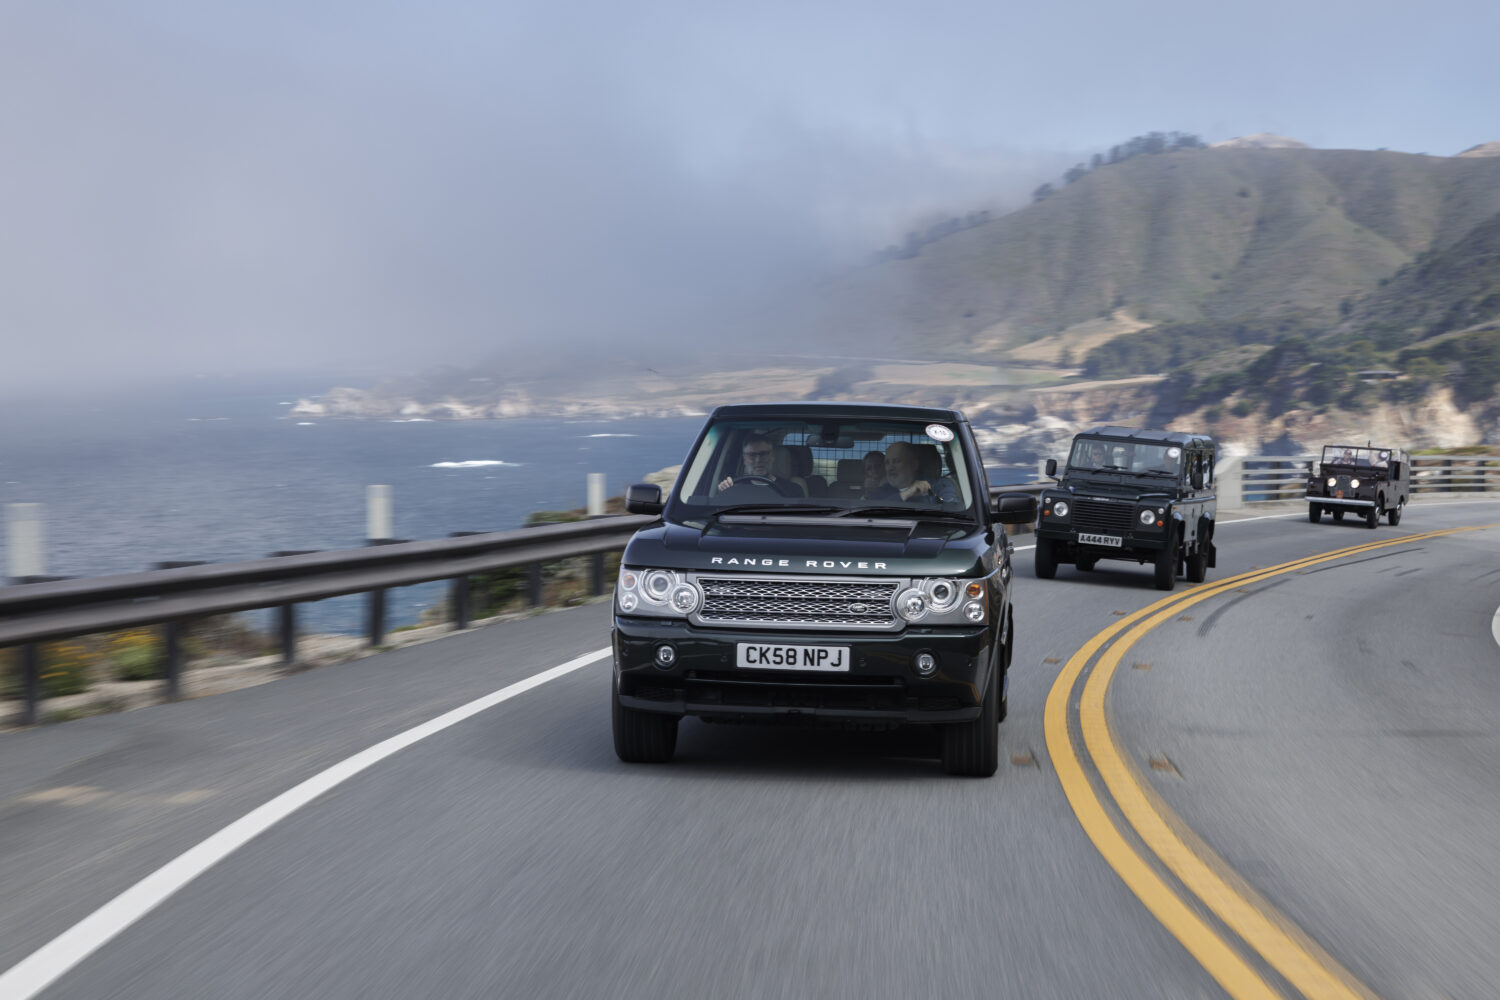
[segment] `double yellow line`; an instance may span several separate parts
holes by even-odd
[[[1197,900],[1306,998],[1370,999],[1376,995],[1248,886],[1150,790],[1114,740],[1107,723],[1105,704],[1108,686],[1126,651],[1146,633],[1187,607],[1245,585],[1358,554],[1482,528],[1468,527],[1434,531],[1351,547],[1245,573],[1156,602],[1121,619],[1089,640],[1064,666],[1050,690],[1043,713],[1048,751],[1072,808],[1094,845],[1143,903],[1230,995],[1236,998],[1276,998],[1281,997],[1228,937],[1219,931],[1128,841],[1096,794],[1077,752],[1069,722],[1069,701],[1080,675],[1102,649],[1078,701],[1078,727],[1087,753],[1119,811],[1141,842]]]

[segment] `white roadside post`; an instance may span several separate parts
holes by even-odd
[[[388,485],[368,485],[366,489],[366,545],[387,544],[394,541],[392,495],[392,487]],[[377,646],[383,643],[385,635],[386,595],[382,588],[369,592],[367,622],[367,632],[370,645]]]
[[[606,490],[606,477],[604,473],[589,473],[587,479],[587,516],[591,518],[603,516],[605,512]],[[590,556],[590,593],[595,596],[603,595],[604,591],[604,552],[595,552]]]
[[[43,505],[39,503],[12,503],[7,505],[7,575],[10,583],[23,584],[39,580],[45,577]],[[40,696],[40,648],[36,643],[21,646],[22,706],[19,722],[23,725],[34,725],[37,721]]]

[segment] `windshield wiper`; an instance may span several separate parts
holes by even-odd
[[[1155,477],[1164,477],[1173,479],[1177,479],[1177,474],[1166,470],[1156,469],[1141,470],[1140,475]]]
[[[708,519],[716,519],[724,515],[746,513],[783,514],[832,513],[845,509],[840,507],[824,505],[755,503],[732,505],[714,510],[707,515]]]
[[[834,516],[847,517],[866,515],[894,515],[915,519],[959,519],[972,522],[972,517],[967,511],[952,511],[939,508],[912,506],[883,505],[852,508]]]

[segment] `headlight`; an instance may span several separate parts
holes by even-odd
[[[1336,477],[1329,477],[1326,481],[1326,485],[1330,488],[1335,487],[1337,482]]]
[[[1358,489],[1360,485],[1360,481],[1356,478],[1350,480],[1350,488],[1354,489]]]
[[[955,581],[946,579],[933,579],[925,582],[923,588],[927,602],[932,610],[940,613],[949,609],[957,602],[960,594],[959,586]]]
[[[1150,509],[1142,509],[1139,514],[1140,523],[1146,526],[1154,526],[1156,519],[1156,512]]]
[[[618,613],[672,618],[690,616],[701,607],[703,600],[701,589],[680,572],[657,569],[627,569],[622,567],[617,584],[615,605]]]
[[[921,590],[914,588],[906,590],[899,594],[896,600],[896,612],[905,620],[909,622],[918,622],[928,614],[928,603],[926,597]]]
[[[1064,500],[1056,500],[1052,505],[1052,511],[1054,516],[1061,517],[1066,517],[1069,511],[1069,504]]]

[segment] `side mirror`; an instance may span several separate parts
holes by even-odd
[[[996,521],[1002,524],[1026,524],[1033,523],[1037,515],[1037,498],[1029,493],[1002,493],[993,499],[991,509]]]
[[[1191,475],[1191,485],[1194,490],[1201,490],[1204,486],[1204,478],[1201,468],[1193,468]]]
[[[1055,458],[1047,458],[1045,465],[1045,474],[1047,477],[1056,478],[1057,462]]]
[[[665,505],[662,499],[662,491],[660,486],[653,484],[633,484],[627,488],[625,496],[627,512],[636,514],[657,515],[663,511]]]

